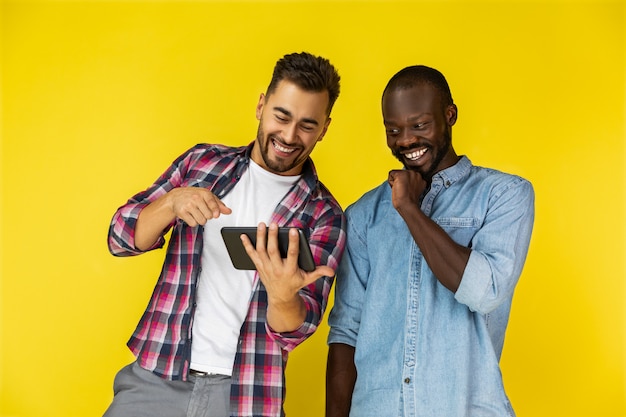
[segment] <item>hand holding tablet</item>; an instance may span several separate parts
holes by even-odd
[[[256,245],[257,227],[225,227],[220,230],[234,268],[242,270],[256,270],[256,267],[248,255],[246,251],[240,236],[243,234],[247,235],[253,245]],[[311,252],[310,247],[302,230],[298,229],[299,239],[299,248],[298,265],[303,271],[310,272],[315,270],[315,263]],[[289,233],[290,227],[280,227],[278,231],[278,243],[280,252],[282,257],[286,259],[289,240]]]

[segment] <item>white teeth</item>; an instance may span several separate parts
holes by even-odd
[[[273,144],[276,149],[281,152],[288,153],[295,151],[295,149],[287,148],[286,148],[280,145],[277,141],[273,141]]]
[[[408,159],[413,160],[417,160],[418,159],[425,153],[427,149],[425,148],[424,148],[417,151],[405,154],[405,157]]]

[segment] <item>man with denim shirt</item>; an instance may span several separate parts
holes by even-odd
[[[289,353],[315,331],[324,313],[333,279],[345,242],[345,219],[338,203],[318,179],[310,154],[327,130],[333,105],[339,94],[339,76],[328,60],[305,53],[287,54],[277,62],[267,92],[261,95],[255,111],[259,124],[256,140],[247,146],[235,147],[205,144],[195,146],[182,155],[146,190],[134,196],[114,214],[109,231],[108,247],[115,256],[136,255],[164,246],[166,231],[172,230],[164,265],[149,304],[128,344],[137,361],[119,371],[114,382],[114,400],[104,416],[225,417],[229,416],[276,417],[284,415],[284,371]],[[235,271],[219,232],[223,226],[249,226],[258,224],[256,247],[244,236],[244,245],[256,267],[256,271]],[[317,267],[311,273],[298,268],[298,234],[290,230],[288,258],[282,259],[277,244],[278,225],[302,229],[307,237]]]
[[[504,389],[499,364],[514,291],[526,258],[534,219],[534,194],[531,184],[520,177],[473,165],[466,156],[457,156],[451,142],[451,130],[457,119],[457,109],[444,76],[437,70],[423,66],[412,66],[401,70],[391,78],[382,95],[382,110],[388,146],[406,169],[390,171],[386,182],[367,193],[345,211],[348,226],[346,251],[338,269],[335,301],[329,320],[326,417],[381,417],[457,417],[515,416]]]

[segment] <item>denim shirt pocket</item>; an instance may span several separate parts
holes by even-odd
[[[440,217],[431,219],[437,224],[457,243],[466,247],[471,247],[471,240],[479,229],[482,223],[480,219],[472,217]]]

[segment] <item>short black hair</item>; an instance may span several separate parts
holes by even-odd
[[[440,94],[442,101],[444,107],[454,104],[450,89],[447,80],[441,72],[433,68],[422,65],[415,65],[406,67],[395,74],[389,81],[383,92],[383,97],[387,92],[402,89],[408,89],[424,83],[428,84],[435,88]]]
[[[327,91],[329,95],[329,104],[327,110],[327,115],[330,115],[332,108],[340,93],[340,77],[337,71],[328,59],[305,52],[288,54],[279,59],[275,65],[271,81],[267,89],[266,95],[271,95],[275,90],[280,81],[287,80],[294,83],[303,90],[313,92],[320,92]]]

